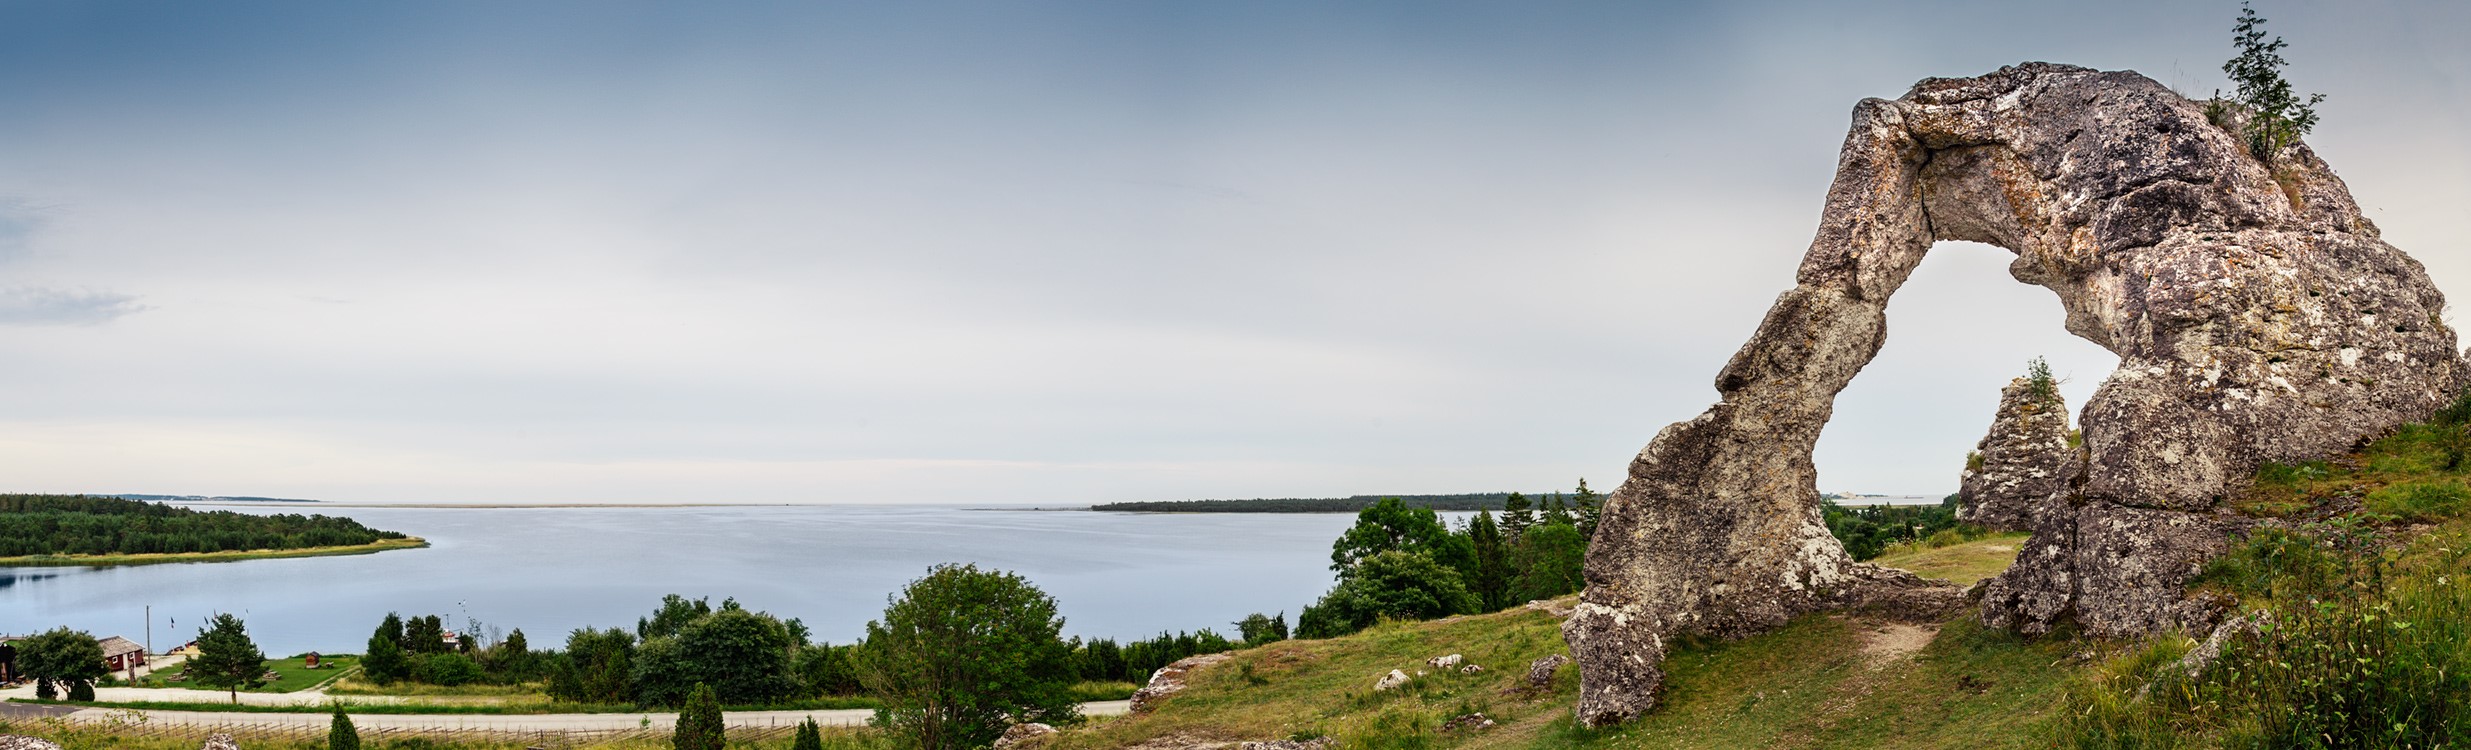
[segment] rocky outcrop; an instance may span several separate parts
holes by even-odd
[[[1025,744],[1035,739],[1059,733],[1057,729],[1044,723],[1029,722],[1012,725],[990,746],[994,748],[1008,748]]]
[[[62,750],[61,746],[50,741],[18,735],[0,735],[0,750]]]
[[[1667,638],[1685,633],[1737,637],[1773,628],[1798,614],[1875,600],[1866,589],[1909,584],[1849,559],[1821,522],[1811,451],[1839,393],[1882,346],[1887,302],[1937,240],[1982,241],[2016,253],[2010,275],[2058,294],[2070,332],[2116,352],[2122,363],[2091,397],[2079,421],[2086,461],[2075,504],[2039,523],[2020,564],[1985,589],[1984,620],[2032,630],[2072,617],[2097,634],[2140,632],[2203,614],[2181,600],[2186,578],[2236,530],[2208,512],[2262,463],[2323,457],[2434,410],[2457,390],[2466,368],[2438,314],[2444,303],[2419,264],[2383,242],[2331,170],[2301,143],[2261,161],[2198,106],[2139,74],[2032,63],[1975,78],[1923,80],[1902,98],[1859,103],[1818,230],[1795,280],[1715,380],[1721,399],[1700,416],[1665,428],[1632,462],[1625,482],[1608,498],[1586,562],[1587,590],[1563,630],[1582,669],[1579,721],[1591,727],[1625,720],[1653,707]]]
[[[1168,697],[1185,689],[1191,671],[1232,658],[1232,653],[1218,653],[1188,657],[1172,663],[1155,671],[1143,688],[1136,691],[1130,698],[1130,711],[1136,714],[1147,713],[1154,710]]]
[[[2038,377],[2016,378],[2005,388],[1991,428],[1968,459],[1960,481],[1959,520],[1999,530],[2030,531],[2035,527],[2036,515],[2045,508],[2066,506],[2083,474],[2086,461],[2083,453],[2070,444],[2068,417],[2064,401],[2045,372]]]
[[[200,750],[241,750],[241,746],[237,742],[232,735],[225,733],[210,734]]]

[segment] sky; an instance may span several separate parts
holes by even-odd
[[[64,3],[7,1],[0,15],[0,490],[248,495],[368,502],[1038,503],[1567,489],[1583,478],[1607,490],[1656,431],[1713,403],[1713,376],[1784,288],[1810,239],[1856,101],[1901,95],[1914,81],[2039,60],[2139,71],[2192,96],[2225,88],[2233,2],[1015,3]],[[2451,299],[2471,294],[2471,3],[2260,3],[2301,91],[2328,93],[2311,143],[2343,176],[2388,241],[2420,259]],[[2005,250],[1944,242],[1893,301],[1887,347],[1842,396],[1817,452],[1823,491],[1948,494],[2008,379],[2044,355],[2080,405],[2117,360],[2063,330],[2056,296],[2007,278]]]

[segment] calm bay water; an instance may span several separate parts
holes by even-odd
[[[969,562],[1020,573],[1059,601],[1067,634],[1123,639],[1207,627],[1232,635],[1231,622],[1255,611],[1294,615],[1330,587],[1329,545],[1353,520],[1353,514],[1127,514],[1074,511],[990,511],[943,507],[827,506],[654,508],[322,508],[236,508],[244,512],[321,512],[428,539],[431,548],[357,556],[95,568],[0,568],[0,634],[19,634],[64,625],[96,634],[145,639],[146,605],[153,605],[153,646],[164,650],[189,640],[210,613],[240,613],[263,650],[280,656],[311,650],[358,653],[384,613],[439,614],[459,630],[470,617],[496,629],[522,628],[535,647],[556,646],[576,627],[631,627],[667,594],[738,600],[749,608],[803,619],[818,639],[849,643],[883,610],[888,596],[938,562]]]

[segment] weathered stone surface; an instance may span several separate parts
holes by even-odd
[[[1174,662],[1155,671],[1143,688],[1136,691],[1130,698],[1130,711],[1136,714],[1152,712],[1168,697],[1185,689],[1187,677],[1191,671],[1233,658],[1230,652],[1192,656]]]
[[[2067,522],[2040,523],[2023,562],[1984,591],[1984,620],[2038,626],[2073,616],[2097,634],[2139,632],[2200,615],[2179,600],[2189,564],[2217,551],[2227,530],[2207,519],[2218,498],[2237,490],[2260,462],[2318,458],[2433,411],[2457,390],[2466,368],[2438,314],[2444,303],[2418,263],[2382,242],[2335,175],[2302,143],[2260,162],[2198,106],[2141,75],[2032,62],[1971,79],[1925,79],[1901,99],[1858,103],[1817,233],[1790,288],[1715,380],[1721,399],[1701,416],[1666,427],[1632,462],[1627,479],[1608,499],[1586,563],[1587,590],[1563,630],[1583,671],[1578,718],[1591,727],[1627,719],[1652,708],[1667,636],[1689,633],[1736,637],[1772,628],[1801,613],[1876,600],[1863,587],[1902,584],[1851,562],[1821,523],[1810,452],[1839,392],[1882,346],[1887,302],[1936,240],[1988,242],[2016,253],[2010,275],[2058,294],[2069,331],[2119,354],[2122,364],[2091,398],[2079,420],[2088,463]]]
[[[1533,660],[1529,666],[1526,679],[1529,686],[1540,689],[1548,687],[1554,675],[1559,668],[1574,661],[1569,657],[1561,654],[1553,654]]]
[[[1011,725],[991,746],[995,748],[1006,748],[1022,744],[1036,738],[1054,734],[1058,732],[1053,726],[1041,723],[1030,722]]]
[[[1461,654],[1453,654],[1433,657],[1426,660],[1427,665],[1439,669],[1447,669],[1458,666],[1465,660]]]
[[[1980,442],[1960,480],[1960,520],[1994,529],[2024,531],[2034,528],[2037,513],[2046,508],[2065,506],[2084,472],[2085,454],[2068,444],[2068,411],[2054,386],[2039,390],[2028,378],[2016,378],[2004,390],[1990,430]]]
[[[1385,691],[1397,688],[1409,682],[1411,678],[1400,670],[1394,669],[1378,679],[1372,688],[1376,691]]]
[[[0,750],[63,750],[60,745],[46,740],[17,735],[0,735]]]
[[[210,734],[200,750],[241,750],[241,745],[229,734],[223,733]]]

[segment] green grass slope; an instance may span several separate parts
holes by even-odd
[[[1574,667],[1563,667],[1543,691],[1525,688],[1528,662],[1567,650],[1559,634],[1560,617],[1542,608],[1520,610],[1426,622],[1393,622],[1341,639],[1283,642],[1237,652],[1232,659],[1194,672],[1187,688],[1151,714],[1101,722],[1045,742],[1047,748],[1174,747],[1219,742],[1332,736],[1340,748],[1983,748],[2048,746],[2047,730],[2068,675],[2072,645],[2063,641],[2029,642],[1958,619],[1936,626],[1898,625],[1828,614],[1803,617],[1779,631],[1735,642],[1684,643],[1669,657],[1666,701],[1652,716],[1609,732],[1578,730],[1569,719],[1578,681]],[[1993,573],[2014,556],[2017,538],[2001,536],[1884,559],[1974,578]],[[1424,660],[1453,652],[1486,669],[1474,676],[1427,667]],[[1446,720],[1478,711],[1499,723],[1492,729],[1443,732]],[[1372,685],[1391,669],[1428,672],[1401,689],[1376,692]]]

